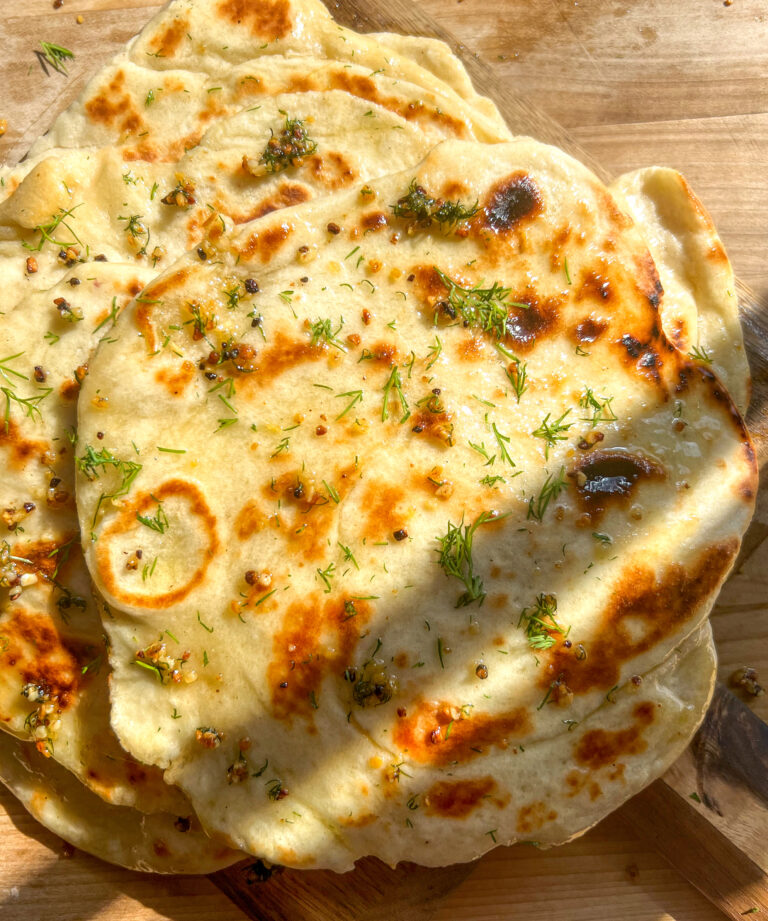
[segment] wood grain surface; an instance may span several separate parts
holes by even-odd
[[[422,0],[420,6],[488,64],[509,90],[560,122],[609,176],[654,162],[682,170],[714,217],[741,280],[752,286],[765,312],[757,316],[755,336],[762,337],[768,302],[768,6],[761,0],[643,0]],[[588,921],[621,918],[631,921],[711,921],[723,917],[654,850],[642,843],[622,815],[615,815],[569,846],[545,852],[530,847],[498,848],[480,861],[437,909],[428,906],[420,917],[441,921],[517,921],[544,912],[549,921]],[[110,867],[81,853],[67,860],[60,841],[36,824],[9,795],[0,793],[0,917],[5,921],[156,921],[241,920],[246,917],[208,879],[150,877]],[[5,52],[0,68],[4,91],[0,112],[9,128],[0,142],[0,158],[13,161],[43,132],[66,101],[76,95],[90,73],[109,58],[160,5],[156,0],[68,0],[55,12],[51,0],[0,0],[0,34]],[[723,681],[739,666],[751,665],[768,678],[768,500],[764,492],[738,567],[720,597],[713,619]],[[43,73],[33,51],[41,39],[65,45],[77,53],[68,78]],[[681,792],[696,779],[690,753],[669,774],[667,780]],[[750,702],[762,719],[768,718],[768,696]],[[386,921],[402,917],[394,904]],[[762,910],[744,917],[768,917]]]

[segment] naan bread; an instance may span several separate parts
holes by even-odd
[[[243,855],[205,834],[195,817],[188,811],[180,815],[158,814],[147,817],[127,808],[107,804],[85,788],[66,770],[36,752],[32,746],[0,732],[0,780],[39,822],[78,848],[104,860],[135,870],[172,874],[202,874],[214,872],[236,862]]]
[[[151,812],[184,808],[184,798],[164,781],[159,771],[139,764],[122,749],[110,729],[107,651],[80,545],[79,528],[74,505],[75,406],[80,383],[97,340],[108,334],[124,304],[140,291],[153,273],[130,265],[95,262],[70,268],[58,286],[28,297],[22,307],[6,315],[0,335],[4,420],[0,425],[0,448],[4,465],[0,488],[4,536],[0,558],[3,602],[0,617],[0,725],[20,738],[34,740],[40,751],[60,762],[107,801]],[[53,301],[65,297],[81,318],[69,322]]]
[[[176,164],[124,161],[120,148],[57,150],[37,163],[0,208],[0,235],[6,258],[0,264],[9,309],[0,333],[6,420],[0,443],[7,464],[0,485],[0,508],[4,510],[9,554],[29,562],[8,569],[12,592],[20,588],[19,579],[38,579],[16,599],[8,597],[0,614],[0,633],[7,642],[0,649],[0,721],[18,737],[30,738],[106,800],[150,812],[169,809],[180,797],[153,769],[145,770],[127,757],[108,728],[107,666],[101,628],[79,551],[78,525],[74,509],[73,445],[76,395],[96,343],[109,333],[123,305],[153,277],[157,269],[199,242],[207,224],[220,232],[226,218],[233,223],[329,192],[329,188],[417,162],[441,135],[415,129],[395,114],[338,91],[278,95],[254,109],[215,122],[199,145]],[[280,172],[254,175],[243,167],[243,160],[262,150],[284,123],[286,111],[309,126],[318,150],[305,164]],[[182,208],[162,202],[179,182],[178,174],[192,191],[195,200]],[[48,238],[71,244],[85,261],[70,266]],[[58,214],[66,214],[62,224],[45,238],[40,228]],[[44,635],[47,654],[41,659],[37,646]],[[26,262],[32,252],[36,270],[30,273]],[[58,561],[66,554],[67,566],[59,572]],[[64,671],[51,673],[51,661]],[[98,676],[93,662],[104,663]]]
[[[706,706],[714,669],[703,626],[751,516],[756,488],[755,454],[740,416],[715,373],[670,343],[660,321],[661,284],[644,240],[601,183],[577,162],[552,148],[524,138],[503,146],[443,142],[416,168],[260,219],[206,242],[149,285],[96,352],[80,400],[78,506],[88,567],[108,606],[113,674],[112,723],[123,745],[138,759],[158,766],[187,793],[206,827],[276,863],[346,869],[362,854],[434,864],[471,859],[498,843],[530,838],[554,844],[579,833],[657,775],[691,734]],[[568,777],[597,786],[590,806],[570,794]],[[188,685],[171,680],[183,660],[197,673]],[[475,216],[452,224],[449,216],[476,204]],[[142,466],[126,484],[126,462]]]

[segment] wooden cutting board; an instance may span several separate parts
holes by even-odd
[[[768,241],[768,181],[760,143],[768,132],[768,80],[765,3],[736,0],[729,9],[716,0],[680,0],[675,4],[551,0],[460,0],[455,4],[426,0],[420,5],[474,51],[504,87],[528,98],[516,111],[530,114],[534,134],[563,143],[564,133],[537,113],[554,114],[608,175],[656,161],[682,168],[713,213],[741,277],[751,282],[764,299],[768,288],[765,254]],[[544,908],[552,921],[613,918],[701,921],[722,917],[636,835],[630,814],[614,816],[576,843],[544,854],[531,848],[498,849],[474,866],[411,876],[375,917],[408,921],[430,917],[438,921],[523,919]],[[144,920],[160,918],[245,918],[207,879],[152,879],[109,867],[80,854],[70,861],[60,860],[61,843],[34,824],[10,797],[1,796],[8,815],[0,815],[3,863],[0,869],[0,916],[8,921],[89,918]],[[0,70],[6,91],[0,112],[10,123],[0,151],[22,153],[93,70],[131,36],[159,5],[155,0],[68,0],[54,13],[50,0],[29,0],[7,11],[2,28],[6,51]],[[768,622],[765,586],[768,513],[754,526],[746,545],[751,554],[724,591],[713,619],[721,658],[721,676],[727,678],[737,665],[749,663],[768,676]],[[263,904],[264,918],[283,918],[363,918],[381,887],[383,870],[374,870],[369,881],[339,877],[335,894],[326,892],[328,880],[299,874],[289,902]],[[68,79],[43,76],[33,53],[40,39],[58,42],[78,52]],[[413,21],[392,17],[392,4],[369,4],[377,27],[414,31]],[[691,763],[682,761],[668,778],[684,793],[696,780]],[[720,798],[726,812],[738,807]],[[756,707],[766,716],[766,697]]]

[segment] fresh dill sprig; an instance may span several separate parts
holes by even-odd
[[[150,232],[147,226],[143,222],[142,215],[135,214],[128,216],[118,216],[117,220],[122,221],[127,221],[125,231],[133,240],[140,241],[143,237],[143,244],[136,255],[145,255],[150,239]]]
[[[714,361],[703,346],[693,346],[689,353],[689,357],[693,358],[702,362],[710,364]]]
[[[37,52],[54,70],[66,76],[69,75],[65,63],[66,60],[74,60],[74,53],[68,49],[56,44],[42,41],[40,41],[42,52]]]
[[[20,397],[12,389],[5,387],[0,387],[0,391],[5,396],[4,429],[7,434],[10,426],[10,420],[11,404],[16,403],[23,411],[26,417],[34,419],[37,421],[42,421],[42,415],[39,408],[39,404],[52,392],[52,388],[39,388],[39,392],[34,395],[26,397]]]
[[[591,416],[583,417],[581,421],[589,422],[594,429],[599,423],[616,421],[617,417],[612,409],[611,404],[614,398],[596,397],[591,389],[588,386],[579,401],[579,406],[587,412],[591,412]]]
[[[169,526],[169,522],[166,514],[163,508],[162,504],[158,503],[158,508],[155,516],[142,516],[137,511],[136,517],[139,522],[149,528],[161,534],[165,533]]]
[[[319,568],[316,569],[317,576],[322,580],[326,587],[323,592],[327,594],[332,592],[332,580],[335,574],[335,563],[331,562],[324,571]]]
[[[482,288],[482,282],[470,288],[465,288],[459,285],[448,276],[435,267],[436,272],[448,290],[447,298],[436,302],[435,322],[440,313],[452,320],[459,320],[465,327],[478,329],[492,334],[499,340],[505,337],[507,330],[508,311],[506,302],[512,289],[502,287],[498,282],[494,282],[490,288]]]
[[[552,594],[545,594],[541,593],[537,597],[533,606],[524,608],[521,612],[517,626],[524,627],[531,648],[537,650],[544,650],[554,645],[556,641],[552,633],[566,634],[565,630],[557,623],[555,616],[557,609],[557,598]]]
[[[290,440],[290,436],[285,436],[278,445],[275,450],[270,456],[272,459],[280,454],[289,450]]]
[[[465,206],[459,201],[450,201],[432,198],[426,191],[414,178],[411,182],[407,193],[399,199],[395,205],[389,206],[396,217],[412,220],[426,226],[433,222],[438,223],[444,230],[452,228],[458,224],[471,218],[478,212],[479,208],[477,200],[473,205]]]
[[[486,462],[483,466],[488,466],[494,464],[496,458],[495,454],[491,456],[485,446],[483,441],[478,444],[468,441],[469,446],[482,457],[484,458]]]
[[[344,324],[343,318],[340,318],[338,327],[334,330],[331,319],[320,320],[320,319],[310,325],[311,339],[311,345],[314,346],[321,342],[325,342],[334,347],[344,352],[348,351],[342,341],[338,339],[338,335]]]
[[[565,468],[561,467],[557,475],[548,475],[537,497],[532,497],[529,501],[527,516],[527,520],[535,520],[541,522],[544,514],[551,500],[559,495],[561,491],[567,488],[567,483],[565,477]]]
[[[214,430],[214,434],[224,429],[232,426],[238,423],[239,420],[236,418],[220,418],[216,421],[219,423],[217,429]]]
[[[548,452],[551,447],[555,446],[558,441],[566,440],[567,436],[563,433],[568,431],[574,423],[564,423],[565,418],[569,415],[571,409],[568,409],[557,419],[550,422],[550,413],[547,414],[538,428],[530,433],[535,437],[542,438],[545,442],[545,458],[548,459]]]
[[[198,340],[203,339],[214,351],[216,350],[212,341],[207,337],[207,330],[214,328],[214,322],[212,317],[203,316],[201,309],[197,304],[190,302],[187,307],[191,315],[191,320],[184,321],[184,325],[191,323],[193,326],[193,339]]]
[[[336,417],[334,421],[338,421],[346,415],[356,404],[362,400],[363,396],[363,390],[355,390],[334,395],[338,398],[351,397],[350,401],[343,411]]]
[[[109,313],[94,329],[94,333],[98,332],[104,326],[111,321],[113,328],[120,312],[117,302],[117,298],[115,295],[112,300],[111,308]]]
[[[428,349],[430,356],[425,366],[425,370],[430,370],[439,357],[442,352],[442,343],[438,336],[435,336],[435,341]]]
[[[106,447],[97,452],[92,446],[87,445],[83,456],[76,459],[77,468],[91,481],[100,478],[101,473],[113,468],[120,476],[120,482],[116,489],[109,493],[103,492],[98,501],[93,518],[93,524],[95,524],[101,505],[105,500],[118,498],[127,495],[132,485],[142,468],[142,464],[117,458]]]
[[[402,389],[402,383],[398,368],[396,365],[392,371],[384,387],[384,394],[381,420],[385,422],[389,415],[389,404],[391,391],[394,390],[399,401],[403,414],[399,421],[402,425],[411,415],[406,398]]]
[[[278,136],[271,130],[271,136],[259,160],[260,164],[264,166],[267,172],[278,172],[288,168],[302,165],[304,159],[315,153],[317,149],[317,142],[310,138],[302,121],[286,117],[284,125]]]
[[[507,446],[510,442],[510,437],[503,434],[496,427],[495,423],[491,423],[491,428],[497,443],[502,461],[506,462],[512,467],[516,466],[511,456],[508,451]]]
[[[511,384],[519,404],[521,397],[527,388],[527,364],[522,362],[520,358],[506,348],[498,341],[496,345],[497,350],[505,357],[511,360],[511,364],[505,368],[505,373]]]
[[[493,476],[487,475],[479,481],[481,485],[485,485],[490,487],[494,487],[496,483],[500,482],[506,484],[506,480],[503,476],[497,475]]]
[[[463,516],[458,525],[448,523],[446,535],[436,538],[439,543],[439,564],[447,576],[452,576],[464,584],[465,590],[457,599],[456,607],[466,606],[477,601],[481,606],[486,595],[482,578],[474,573],[474,562],[472,554],[474,536],[479,527],[491,521],[497,521],[499,517],[483,511],[471,525],[465,525]]]
[[[36,247],[25,241],[21,244],[27,249],[33,252],[40,252],[47,241],[57,247],[66,249],[77,244],[84,245],[66,219],[72,217],[75,210],[80,207],[82,203],[67,209],[59,208],[58,212],[51,217],[50,221],[35,226],[33,230],[41,235]],[[61,225],[72,235],[72,240],[57,240],[53,235]]]
[[[22,356],[25,352],[20,352],[6,357],[0,360],[0,374],[13,389],[17,384],[9,375],[22,380],[28,380],[27,376],[7,366],[9,363]]]
[[[337,544],[344,554],[344,562],[350,561],[356,569],[359,570],[360,568],[355,557],[353,551],[349,547],[345,545],[338,541]]]

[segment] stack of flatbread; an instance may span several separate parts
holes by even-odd
[[[2,172],[0,251],[4,321],[0,330],[0,528],[0,778],[40,821],[83,850],[128,867],[164,872],[209,872],[248,854],[288,866],[348,869],[363,855],[435,865],[473,859],[498,843],[559,844],[579,834],[663,772],[685,747],[708,706],[716,667],[708,615],[754,509],[757,467],[742,416],[748,399],[748,377],[730,265],[708,216],[680,175],[658,167],[622,177],[610,189],[566,153],[509,132],[492,103],[476,94],[458,60],[438,41],[344,30],[316,0],[173,0],[88,87],[19,165]]]

